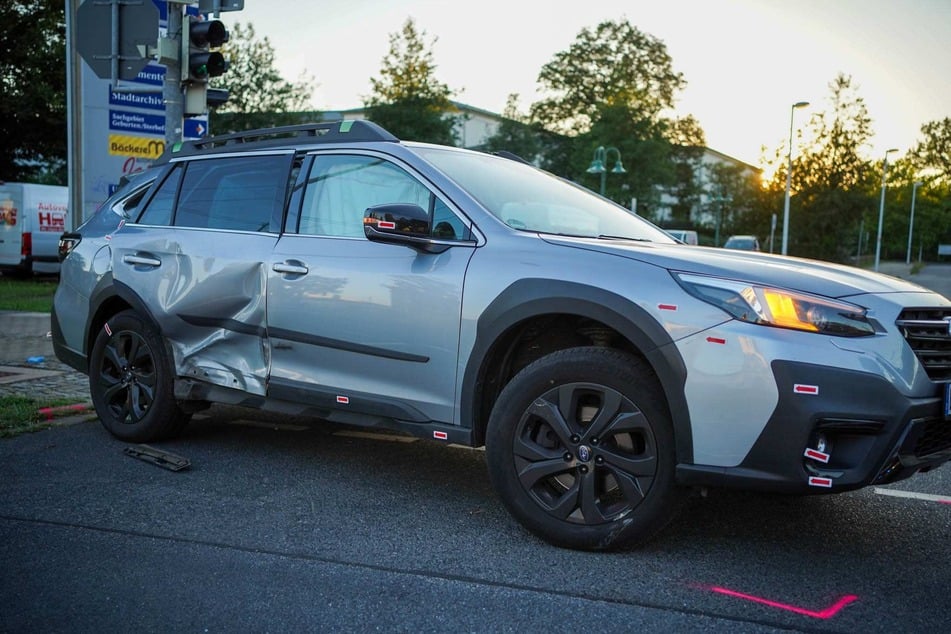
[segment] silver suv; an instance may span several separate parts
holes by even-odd
[[[51,321],[57,356],[89,376],[91,395],[101,422],[114,436],[131,443],[161,439],[180,432],[192,413],[214,402],[291,412],[340,423],[387,428],[442,442],[486,447],[489,477],[505,506],[527,529],[558,546],[604,550],[644,542],[667,524],[691,487],[718,486],[802,494],[839,492],[902,479],[951,459],[951,301],[907,282],[847,267],[764,254],[687,246],[614,203],[512,157],[400,141],[370,122],[344,122],[249,132],[182,144],[119,190],[90,221],[64,239],[66,255]]]

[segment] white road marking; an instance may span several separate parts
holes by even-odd
[[[874,492],[878,494],[895,497],[908,498],[940,503],[947,504],[951,504],[951,497],[947,496],[929,494],[898,490],[875,488]]]

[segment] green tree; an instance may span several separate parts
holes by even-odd
[[[595,149],[603,145],[617,148],[626,170],[624,174],[608,173],[606,177],[606,196],[626,206],[630,205],[632,198],[637,200],[637,213],[648,218],[654,218],[660,206],[663,190],[673,185],[675,180],[674,165],[671,159],[672,146],[665,137],[666,124],[643,117],[628,105],[603,106],[589,132],[578,137],[577,147],[581,151],[575,155],[574,168],[575,180],[597,191],[600,185],[600,176],[585,173],[591,162]],[[610,159],[606,168],[610,170],[614,167]]]
[[[710,220],[704,228],[714,232],[718,219],[720,226],[719,237],[721,246],[728,235],[735,234],[751,234],[760,237],[763,250],[770,250],[769,238],[771,233],[772,217],[776,212],[769,204],[772,199],[762,187],[759,173],[743,166],[724,163],[715,163],[705,167],[706,173],[706,192],[709,202],[708,209]]]
[[[689,209],[699,195],[690,166],[702,152],[703,136],[699,124],[692,118],[677,122],[666,117],[673,106],[676,93],[686,85],[682,75],[674,70],[663,41],[642,32],[625,20],[603,22],[592,29],[584,28],[569,48],[556,54],[540,71],[538,81],[547,96],[531,106],[532,118],[550,131],[564,134],[574,141],[560,141],[557,155],[549,155],[550,169],[597,190],[600,186],[600,176],[585,173],[598,146],[617,147],[627,172],[623,174],[609,173],[606,178],[606,196],[627,206],[635,197],[638,213],[647,217],[657,217],[663,192],[675,192],[684,194],[683,206],[676,211],[682,217],[689,216]]]
[[[849,76],[839,74],[830,85],[829,110],[814,113],[810,119],[805,136],[810,142],[798,152],[793,165],[792,179],[794,196],[791,200],[789,254],[835,261],[845,261],[856,253],[860,225],[872,220],[868,212],[872,209],[875,187],[875,168],[866,158],[872,136],[871,119],[864,101],[859,95]],[[781,211],[787,168],[783,163],[769,184],[775,199],[773,207]]]
[[[672,61],[662,41],[639,30],[625,21],[604,21],[592,29],[584,28],[569,48],[556,54],[553,60],[541,68],[538,81],[549,96],[533,105],[532,112],[534,118],[554,130],[576,134],[586,132],[600,117],[600,110],[605,107],[625,107],[638,114],[638,118],[655,121],[663,111],[673,107],[675,94],[686,85],[682,75],[673,70]]]
[[[913,231],[912,258],[917,260],[918,252],[925,260],[936,255],[938,245],[951,242],[951,180],[943,177],[931,168],[923,168],[918,156],[913,152],[906,156],[889,163],[887,175],[887,185],[883,223],[882,259],[904,259],[908,253],[908,241],[912,193],[916,182],[921,183],[915,194],[915,214]],[[871,227],[872,235],[876,233],[879,198],[876,194],[873,214],[875,222]],[[880,187],[880,178],[875,185]]]
[[[390,50],[383,59],[379,78],[371,78],[372,94],[365,98],[367,117],[382,126],[401,139],[452,145],[456,142],[454,130],[455,122],[451,112],[453,108],[450,98],[453,92],[448,86],[435,78],[436,66],[431,49],[436,41],[435,37],[427,44],[425,30],[418,30],[413,19],[409,17],[399,33],[390,34]]]
[[[9,0],[0,4],[0,90],[3,96],[0,103],[0,179],[14,181],[39,181],[57,184],[66,184],[67,124],[66,110],[65,17],[64,0]]]
[[[488,152],[497,152],[504,151],[513,153],[530,162],[536,162],[540,160],[543,147],[542,137],[544,132],[540,125],[531,123],[528,117],[520,113],[518,109],[518,94],[509,94],[505,108],[502,114],[503,119],[495,133],[487,139],[484,149]]]
[[[914,163],[918,170],[924,172],[931,172],[945,181],[951,181],[951,118],[946,118],[940,121],[934,121],[924,124],[921,128],[922,138],[912,152]]]
[[[215,134],[308,122],[317,117],[317,113],[306,110],[314,89],[312,78],[302,78],[295,82],[284,79],[275,67],[275,52],[269,38],[257,39],[253,24],[236,23],[230,30],[230,41],[221,49],[229,63],[229,70],[224,75],[212,79],[212,86],[229,89],[229,98],[227,102],[213,111],[210,116],[210,127]]]

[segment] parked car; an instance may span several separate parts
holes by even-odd
[[[698,245],[698,236],[697,232],[693,230],[673,229],[666,229],[667,233],[676,239],[686,244],[695,246]]]
[[[685,249],[662,230],[594,193],[511,158],[428,144],[402,142],[370,122],[359,121],[254,131],[180,144],[120,189],[89,222],[67,236],[61,281],[54,298],[52,330],[57,357],[88,375],[92,400],[104,427],[124,442],[153,441],[180,433],[192,414],[214,402],[270,409],[341,423],[392,429],[440,442],[485,447],[489,478],[505,506],[528,530],[559,546],[597,550],[640,544],[673,519],[689,488],[720,486],[800,494],[831,493],[890,483],[951,459],[951,300],[909,282],[834,264],[717,249]]]
[[[724,248],[728,249],[732,249],[752,251],[761,251],[757,236],[747,235],[734,235],[729,237],[724,244]]]
[[[24,275],[35,273],[58,274],[60,264],[57,251],[60,235],[71,227],[68,209],[68,187],[26,183],[0,182],[0,271]]]

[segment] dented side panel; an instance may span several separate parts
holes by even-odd
[[[170,346],[178,375],[264,396],[269,360],[266,332],[266,261],[277,240],[276,234],[227,231],[204,229],[141,227],[133,225],[125,227],[113,237],[112,246],[114,278],[132,289],[148,308]]]

